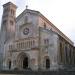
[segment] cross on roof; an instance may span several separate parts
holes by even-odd
[[[28,9],[28,5],[26,5],[26,9]]]

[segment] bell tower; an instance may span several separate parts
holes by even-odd
[[[9,40],[13,39],[15,37],[15,33],[16,21],[16,7],[17,9],[16,5],[12,4],[14,3],[9,2],[3,5],[3,14],[2,18],[1,31],[2,32],[4,36],[2,36],[6,38],[5,39],[4,43],[8,41]]]
[[[9,2],[3,5],[3,13],[1,26],[0,37],[0,69],[3,69],[3,62],[4,58],[3,60],[4,52],[4,44],[7,44],[5,43],[15,38],[15,34],[16,20],[16,7],[17,9],[16,5],[12,4],[14,3]]]

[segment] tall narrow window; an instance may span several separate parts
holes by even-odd
[[[11,15],[14,15],[14,10],[11,9]]]
[[[33,39],[33,47],[35,45],[35,41]]]
[[[70,46],[69,56],[70,60],[70,64],[71,62],[71,48]]]
[[[24,42],[24,48],[26,48],[26,42]]]
[[[21,48],[23,48],[23,43],[21,41]]]
[[[49,39],[44,39],[44,43],[45,45],[49,45]]]
[[[24,42],[22,42],[22,46],[24,49]]]
[[[19,43],[17,43],[17,48],[19,48]]]
[[[31,46],[30,42],[32,41],[29,41],[29,49]]]
[[[12,12],[13,16],[14,14],[14,9]]]
[[[25,16],[25,23],[29,22],[28,21],[28,16]]]
[[[21,48],[21,43],[19,43],[19,48]]]
[[[67,50],[67,46],[65,46],[65,52],[66,64],[68,61],[68,57]]]
[[[62,55],[62,43],[60,43],[60,57],[61,63],[63,58]]]

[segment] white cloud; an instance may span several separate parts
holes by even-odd
[[[23,10],[25,10],[27,2],[27,0],[16,0],[16,4],[18,8],[17,9],[17,17],[21,12],[22,14]]]

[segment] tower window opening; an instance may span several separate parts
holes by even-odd
[[[6,13],[8,10],[8,8],[5,8],[3,12],[4,13]]]
[[[12,11],[12,12],[14,16],[14,11]]]
[[[3,22],[3,25],[5,25],[7,21],[5,19]]]
[[[14,10],[11,9],[11,14],[14,15]]]

